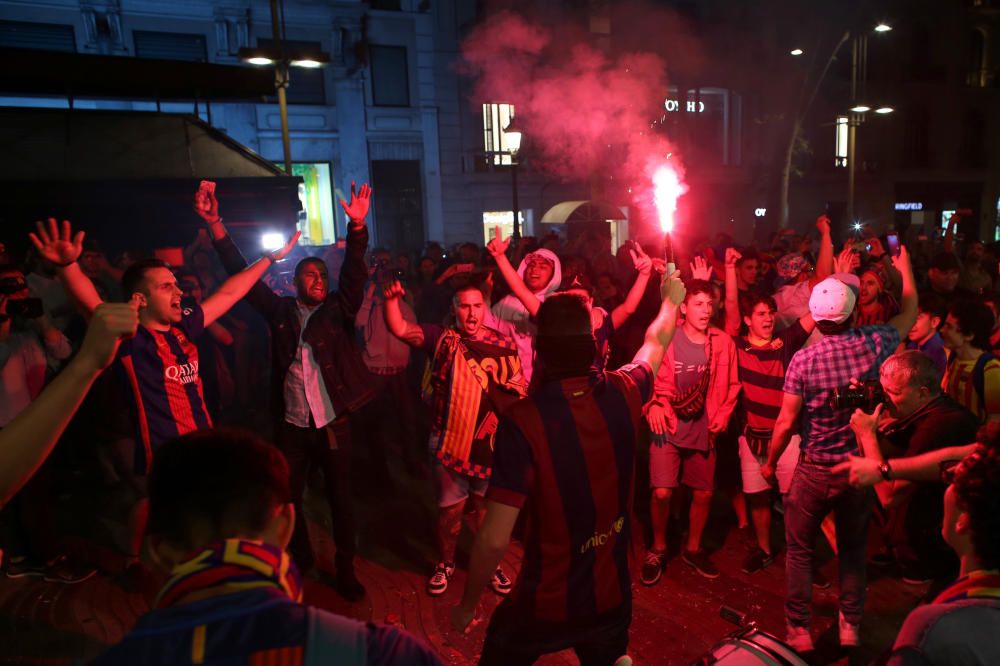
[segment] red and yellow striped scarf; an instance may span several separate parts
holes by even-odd
[[[172,569],[171,577],[160,592],[154,605],[155,608],[164,608],[175,604],[182,599],[186,602],[252,589],[271,587],[278,589],[294,601],[301,601],[302,595],[301,579],[290,556],[279,548],[257,541],[237,539],[228,539],[208,545]]]
[[[967,599],[979,599],[984,598],[1000,600],[1000,570],[982,570],[972,572],[956,581],[937,596],[933,603],[938,604],[955,602]]]

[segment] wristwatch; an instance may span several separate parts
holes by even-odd
[[[890,463],[887,461],[883,461],[879,466],[879,471],[884,480],[889,481],[891,476],[892,469]]]

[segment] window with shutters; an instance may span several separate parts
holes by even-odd
[[[0,47],[51,51],[76,52],[75,32],[72,25],[9,21],[0,21]]]
[[[133,35],[136,57],[163,60],[177,60],[195,62],[207,62],[207,54],[206,39],[204,35],[196,34],[143,31],[134,31]]]

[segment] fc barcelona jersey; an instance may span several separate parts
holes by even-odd
[[[156,447],[168,440],[195,430],[211,427],[212,423],[204,400],[202,384],[199,374],[198,352],[194,341],[204,330],[204,315],[200,306],[193,305],[184,308],[181,321],[162,332],[139,326],[134,337],[122,342],[117,355],[117,366],[130,395],[130,409],[136,431],[136,446],[135,467],[137,473],[146,474]]]

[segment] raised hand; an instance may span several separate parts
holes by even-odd
[[[401,283],[397,280],[395,280],[383,289],[383,296],[385,300],[391,300],[401,298],[405,295],[405,290]]]
[[[495,233],[494,238],[490,240],[486,247],[489,253],[495,258],[506,254],[510,244],[510,239],[504,240],[503,235],[502,227],[498,225],[495,228]]]
[[[648,275],[651,273],[653,266],[653,261],[640,246],[636,245],[634,246],[636,247],[628,249],[635,269],[642,275]]]
[[[686,295],[686,289],[684,284],[680,277],[680,271],[674,271],[670,276],[665,275],[661,281],[660,289],[661,301],[670,301],[673,305],[678,306],[683,302]]]
[[[880,403],[871,415],[857,408],[850,418],[850,425],[856,436],[860,438],[864,433],[875,433],[877,428],[882,411],[884,405]]]
[[[93,313],[83,342],[77,358],[82,361],[90,363],[93,370],[98,371],[108,366],[113,361],[122,338],[134,335],[139,324],[138,305],[134,302],[128,303],[103,303],[97,306]]]
[[[710,281],[713,271],[713,270],[707,263],[704,257],[700,256],[695,256],[692,263],[689,266],[693,278],[699,280]]]
[[[289,240],[284,247],[278,250],[274,251],[271,255],[275,262],[283,260],[291,251],[297,243],[301,235],[301,231],[297,231]]]
[[[912,271],[912,267],[911,262],[907,248],[903,245],[901,245],[899,255],[890,258],[894,268],[902,274],[905,274],[905,271]]]
[[[214,193],[214,191],[201,187],[195,192],[193,205],[194,211],[207,223],[212,224],[219,221],[219,205]]]
[[[363,225],[369,210],[370,205],[371,189],[367,183],[362,185],[360,191],[356,191],[356,184],[352,180],[351,187],[351,193],[350,204],[341,199],[340,203],[348,217],[355,225]]]
[[[742,254],[734,248],[730,247],[726,248],[725,255],[725,265],[727,268],[731,267],[735,267],[737,261],[742,258]]]
[[[37,233],[29,233],[29,238],[43,258],[58,266],[66,266],[76,261],[82,253],[82,243],[86,233],[82,230],[73,235],[70,222],[65,220],[59,225],[55,218],[48,218],[47,225],[40,221],[36,222]]]
[[[834,258],[834,272],[845,273],[850,273],[860,265],[860,255],[849,247],[841,251],[839,255]]]
[[[826,236],[830,235],[831,231],[831,222],[828,216],[824,213],[816,219],[816,229],[820,232],[821,236]]]

